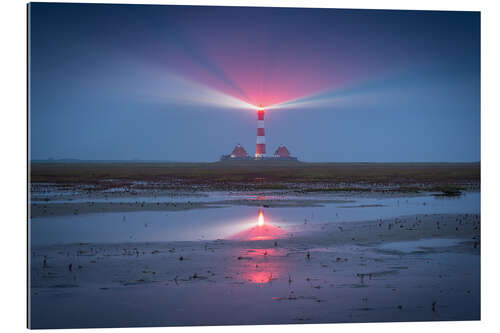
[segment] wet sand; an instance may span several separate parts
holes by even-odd
[[[142,243],[74,244],[33,247],[30,254],[31,272],[31,326],[35,328],[205,325],[394,321],[445,320],[480,320],[480,216],[475,214],[435,214],[406,216],[390,219],[340,223],[302,224],[288,228],[284,234],[273,234],[266,240],[245,240],[237,237],[213,241]],[[248,234],[258,234],[258,228]]]
[[[349,203],[354,201],[348,200],[330,200],[308,199],[268,200],[253,200],[247,199],[225,200],[206,202],[187,202],[165,201],[159,198],[157,202],[148,202],[139,200],[135,202],[97,202],[93,201],[83,202],[59,202],[31,203],[30,217],[34,218],[48,216],[61,216],[85,214],[98,213],[123,212],[152,211],[163,211],[167,212],[198,209],[213,208],[218,208],[229,205],[237,205],[272,208],[285,207],[320,207],[325,204],[334,203]]]

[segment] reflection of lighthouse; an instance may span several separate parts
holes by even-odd
[[[262,106],[261,104],[261,109],[259,109],[257,113],[258,115],[257,134],[256,149],[255,158],[261,158],[265,157],[266,153],[265,135],[264,124],[264,109],[263,111]]]
[[[263,208],[258,208],[258,214],[257,221],[256,225],[252,223],[254,226],[244,230],[230,237],[231,239],[242,240],[247,240],[252,241],[263,240],[282,239],[286,237],[287,233],[285,230],[278,226],[273,225],[270,221],[265,221],[264,213]]]
[[[259,209],[258,220],[258,226],[262,226],[264,225],[264,221],[263,210],[261,209]]]

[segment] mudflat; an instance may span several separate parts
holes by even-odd
[[[132,243],[91,243],[48,245],[30,248],[31,280],[31,324],[34,328],[181,325],[271,324],[284,323],[446,320],[479,320],[480,284],[479,274],[480,234],[480,217],[475,214],[436,214],[404,216],[399,218],[354,222],[297,225],[276,238],[257,240],[234,238],[207,241]]]
[[[480,165],[476,163],[453,164],[441,163],[267,163],[31,163],[29,246],[30,327],[42,328],[263,324],[443,320],[480,320]]]

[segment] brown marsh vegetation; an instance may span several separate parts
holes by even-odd
[[[433,190],[445,193],[455,193],[464,187],[473,186],[478,187],[480,180],[480,163],[317,163],[266,161],[232,161],[230,162],[200,163],[167,163],[163,162],[151,163],[126,162],[116,163],[107,162],[77,163],[31,163],[31,181],[40,183],[93,184],[101,184],[105,181],[112,181],[117,185],[123,186],[130,182],[141,181],[160,184],[166,189],[188,188],[195,186],[203,186],[212,189],[242,190],[249,189],[269,189],[298,190],[307,192],[326,191],[370,191],[377,187],[382,188],[385,184],[400,192],[418,192],[422,190]]]

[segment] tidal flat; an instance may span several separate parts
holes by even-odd
[[[458,180],[442,179],[427,183],[408,178],[405,183],[279,183],[283,188],[265,188],[265,184],[234,183],[229,191],[219,187],[181,183],[181,188],[172,188],[173,181],[134,179],[102,179],[96,182],[41,181],[32,183],[30,193],[29,250],[29,322],[33,328],[210,325],[359,322],[458,320],[480,320],[480,269],[481,233],[480,194],[477,179],[465,177]]]

